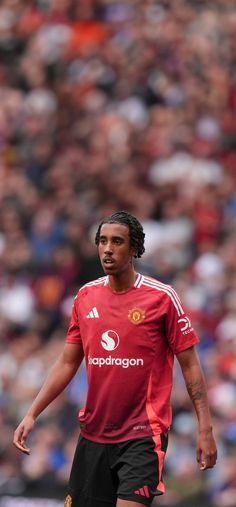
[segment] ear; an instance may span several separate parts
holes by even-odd
[[[137,252],[135,248],[131,248],[131,254],[133,258],[137,258]]]

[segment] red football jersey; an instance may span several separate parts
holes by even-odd
[[[124,292],[113,292],[108,284],[108,277],[102,277],[83,286],[76,296],[73,307],[71,321],[66,339],[68,343],[82,343],[85,356],[88,381],[88,389],[86,405],[79,415],[82,435],[88,439],[100,443],[113,443],[142,437],[158,435],[162,432],[167,433],[171,424],[171,409],[170,402],[174,354],[184,350],[198,343],[199,339],[191,326],[190,320],[185,313],[178,296],[173,288],[150,277],[139,274],[133,287]]]

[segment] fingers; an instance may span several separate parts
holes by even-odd
[[[26,454],[30,454],[30,448],[25,445],[26,437],[27,439],[28,432],[25,432],[24,427],[19,426],[16,430],[14,434],[13,442],[14,446],[22,452]]]
[[[30,454],[30,448],[26,446],[26,440],[29,434],[32,430],[34,426],[35,422],[35,418],[31,415],[27,415],[21,422],[14,432],[13,442],[14,446],[22,452],[26,454]]]
[[[31,451],[30,448],[28,448],[21,444],[17,442],[13,442],[15,446],[16,447],[22,452],[28,455],[29,455]]]
[[[209,456],[205,457],[203,461],[205,462],[203,468],[203,470],[207,469],[212,468],[215,466],[217,458],[217,454],[216,452],[214,453]]]
[[[202,460],[200,466],[200,470],[203,471],[207,469],[213,468],[215,464],[216,463],[210,463],[208,460],[208,462],[204,460]]]
[[[201,449],[197,448],[196,457],[197,455],[197,462],[200,466],[202,459],[201,460],[202,453]]]
[[[202,455],[201,451],[200,450],[197,454],[197,461],[199,465],[200,470],[202,471],[206,469],[207,468],[206,461]]]
[[[201,471],[203,471],[207,469],[213,468],[216,463],[217,458],[217,454],[215,450],[213,453],[211,453],[207,454],[200,451],[197,451],[197,461],[199,465]]]
[[[204,460],[202,460],[200,466],[200,470],[202,471],[206,469],[206,464]]]

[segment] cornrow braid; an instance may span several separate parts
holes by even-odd
[[[107,217],[103,219],[99,226],[95,236],[95,244],[98,246],[100,239],[100,233],[102,225],[107,223],[111,224],[116,223],[121,224],[127,226],[129,230],[130,246],[134,249],[136,253],[135,258],[140,258],[145,251],[144,242],[145,234],[143,228],[141,224],[136,217],[125,211],[120,211],[115,213],[114,213]]]

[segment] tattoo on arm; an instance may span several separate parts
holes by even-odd
[[[186,384],[187,390],[191,399],[194,401],[196,401],[200,400],[204,397],[204,393],[202,389],[202,385],[201,381],[191,381]]]

